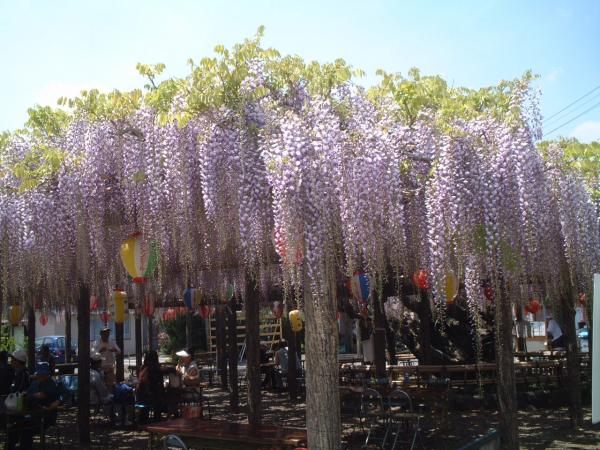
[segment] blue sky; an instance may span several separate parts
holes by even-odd
[[[165,62],[168,74],[182,77],[187,71],[186,61],[190,56],[196,60],[211,53],[215,43],[230,45],[252,35],[261,24],[266,26],[265,45],[312,60],[326,61],[341,57],[369,74],[361,83],[375,83],[375,69],[406,73],[414,65],[427,74],[440,74],[452,84],[473,87],[495,84],[500,80],[517,77],[530,68],[540,76],[542,114],[547,118],[600,84],[600,1],[591,0],[567,1],[538,0],[522,1],[376,1],[251,0],[247,1],[121,0],[86,1],[80,0],[0,0],[0,41],[2,68],[0,72],[0,130],[18,128],[26,119],[26,109],[35,104],[53,104],[60,95],[74,96],[82,89],[94,87],[107,90],[115,88],[123,90],[143,86],[143,81],[134,69],[137,62]],[[544,124],[547,133],[590,108],[594,108],[548,136],[575,136],[584,141],[600,138],[600,88],[559,116]]]

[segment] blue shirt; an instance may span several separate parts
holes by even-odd
[[[30,406],[34,407],[38,406],[43,407],[47,407],[59,399],[59,392],[58,387],[54,380],[50,378],[50,379],[43,381],[34,380],[29,387],[27,391],[28,401]],[[41,393],[45,394],[45,398],[38,398],[34,397],[34,394]]]

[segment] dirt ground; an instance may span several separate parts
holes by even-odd
[[[519,414],[521,449],[600,449],[600,424],[591,425],[591,410],[588,406],[585,410],[585,426],[578,430],[568,430],[568,412],[566,408],[552,409],[523,410]],[[449,411],[449,421],[446,431],[437,430],[434,422],[425,420],[423,424],[421,448],[453,450],[488,432],[492,428],[497,427],[497,412],[488,410],[478,410],[463,412]],[[148,435],[138,427],[111,428],[104,417],[98,416],[93,419],[91,449],[117,449],[148,448]],[[285,393],[269,391],[264,391],[264,422],[297,427],[305,427],[305,405],[301,402],[291,405]],[[60,448],[67,449],[81,448],[77,442],[76,409],[63,412],[58,422],[58,432],[54,427],[48,431],[46,449],[51,450]],[[227,393],[217,388],[210,388],[205,393],[210,399],[214,419],[244,422],[245,417],[244,413],[230,414]],[[361,430],[356,420],[343,420],[344,438],[352,450],[360,448],[364,441],[365,435]],[[244,411],[245,399],[245,392],[241,392],[242,402],[240,411]],[[60,434],[62,447],[57,446],[56,433]],[[3,443],[4,435],[0,433],[0,442]],[[41,448],[37,437],[36,448]]]

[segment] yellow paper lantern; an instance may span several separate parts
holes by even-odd
[[[128,273],[136,283],[143,283],[147,278],[151,276],[158,262],[158,248],[155,242],[146,240],[141,233],[137,232],[128,237],[121,246],[120,251],[121,260]]]
[[[127,296],[126,292],[117,289],[113,291],[113,299],[114,311],[115,311],[114,315],[114,319],[115,323],[119,324],[123,324],[125,320],[126,310],[126,300]]]
[[[289,314],[290,325],[293,332],[298,332],[302,330],[303,326],[303,324],[301,316],[301,312],[298,310],[292,310]]]
[[[198,308],[204,304],[203,299],[202,290],[199,288],[195,288],[193,294],[193,299],[194,307]]]
[[[459,285],[458,280],[453,271],[448,271],[446,274],[445,289],[446,301],[448,305],[454,303],[455,298],[458,293]]]
[[[13,305],[10,307],[9,314],[9,320],[12,326],[18,326],[20,323],[22,316],[22,311],[20,305]]]

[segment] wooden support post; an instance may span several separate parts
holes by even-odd
[[[35,311],[33,305],[33,299],[31,304],[28,309],[27,332],[27,353],[29,369],[32,374],[35,372],[36,365],[35,344],[36,335],[35,322]]]
[[[192,311],[188,310],[186,310],[185,322],[186,334],[186,347],[191,353],[193,350],[192,327]]]
[[[381,294],[378,292],[373,292],[374,334],[373,332],[374,340],[374,359],[376,370],[376,377],[381,379],[386,377],[386,362],[385,353],[386,349],[385,330],[385,319],[383,313],[383,306],[381,300]]]
[[[567,363],[567,380],[566,385],[569,398],[569,411],[571,422],[571,427],[576,428],[583,425],[583,416],[581,392],[581,364],[577,342],[577,336],[575,326],[575,313],[573,299],[573,290],[568,275],[563,277],[568,284],[561,296],[562,327],[566,349]]]
[[[115,339],[117,346],[122,350],[116,357],[116,380],[120,382],[124,380],[124,323],[115,323]],[[125,319],[128,320],[128,318]]]
[[[298,366],[300,362],[296,357],[297,353],[297,334],[291,330],[289,319],[286,318],[282,320],[283,333],[288,345],[288,367],[287,380],[289,396],[291,401],[296,401],[298,396],[298,392],[297,373],[299,368]]]
[[[239,396],[238,373],[238,353],[237,328],[236,299],[233,297],[227,310],[228,342],[229,385],[230,408],[233,413],[237,413],[239,410]]]
[[[512,327],[512,308],[509,294],[505,286],[501,286],[496,303],[495,314],[495,335],[497,370],[498,377],[497,384],[499,411],[499,419],[505,450],[519,450],[518,440],[516,382],[515,378]]]
[[[334,286],[324,280],[318,280],[321,284],[321,290],[324,294],[324,298],[314,298],[312,294],[311,282],[305,274],[304,287],[304,303],[306,318],[306,421],[308,436],[308,449],[339,449],[341,438],[341,426],[339,388],[338,342],[338,334],[336,318],[336,302],[332,301],[331,297],[335,298]]]
[[[65,308],[65,362],[69,364],[72,360],[73,355],[72,346],[72,341],[71,318],[71,306],[67,305]]]
[[[418,340],[420,349],[420,353],[419,364],[424,365],[428,365],[432,364],[433,355],[432,350],[432,332],[431,328],[432,320],[432,315],[429,297],[427,290],[420,290],[420,302],[418,306],[419,326]]]
[[[255,283],[249,280],[246,282],[246,299],[245,308],[246,330],[247,379],[248,420],[250,425],[258,425],[262,422],[261,407],[260,346],[260,293]]]
[[[142,362],[142,324],[141,311],[145,295],[145,284],[140,282],[139,286],[138,297],[135,303],[135,344],[136,366],[136,372],[138,376],[141,370]]]
[[[148,338],[148,349],[150,350],[154,350],[154,327],[153,316],[148,316],[147,318]]]
[[[78,421],[79,443],[83,446],[89,445],[90,441],[90,413],[89,409],[90,405],[89,391],[90,385],[90,319],[89,288],[82,282],[80,282],[78,305],[77,313],[78,327],[79,356],[78,359]]]
[[[225,313],[223,304],[216,307],[216,343],[217,369],[221,382],[221,388],[224,390],[228,390],[227,372],[226,329],[225,330],[226,322]]]

